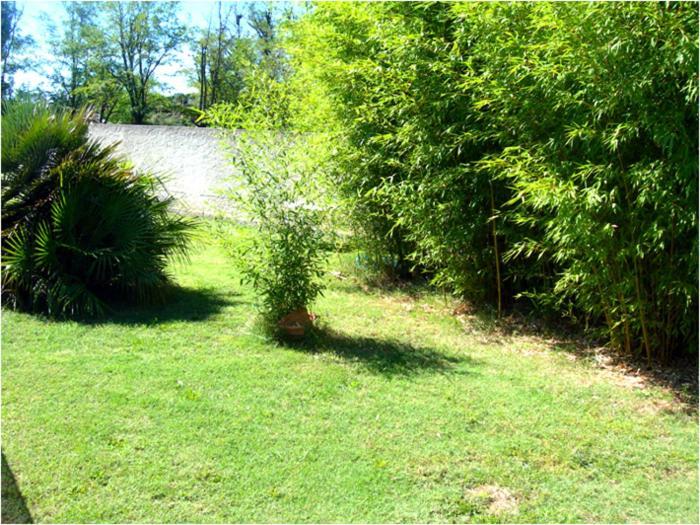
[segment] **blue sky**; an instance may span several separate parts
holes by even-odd
[[[50,61],[52,57],[50,50],[46,42],[46,25],[41,19],[42,13],[51,18],[59,28],[62,17],[63,9],[60,1],[29,1],[17,0],[17,7],[24,10],[19,26],[23,34],[30,34],[37,42],[37,46],[31,49],[30,54],[42,63]],[[186,43],[173,57],[172,62],[159,68],[157,72],[157,80],[162,83],[166,93],[184,93],[197,91],[187,84],[189,83],[183,68],[193,69],[193,59]],[[180,20],[190,26],[206,27],[209,18],[214,12],[216,1],[186,1],[180,2]],[[51,86],[47,78],[48,70],[37,69],[36,71],[26,71],[18,72],[15,76],[15,85],[46,90],[51,90]],[[250,2],[236,2],[243,13],[247,12]],[[234,2],[225,2],[229,5]]]

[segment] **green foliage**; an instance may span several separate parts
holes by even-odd
[[[528,289],[538,300],[557,304],[583,316],[603,320],[612,343],[623,350],[665,360],[679,350],[697,351],[697,140],[697,107],[698,19],[697,4],[611,4],[591,6],[542,4],[534,6],[498,5],[485,10],[454,7],[466,25],[480,28],[470,53],[484,59],[464,85],[477,97],[488,102],[488,108],[480,112],[479,121],[503,147],[499,152],[482,160],[481,165],[493,176],[506,181],[514,191],[507,219],[528,229],[530,234],[511,243],[508,257],[551,260],[560,268],[554,288]]]
[[[335,179],[345,199],[354,224],[362,233],[369,251],[376,260],[396,260],[402,274],[407,275],[411,261],[432,272],[437,283],[450,286],[481,300],[487,283],[494,283],[487,220],[490,215],[488,180],[463,165],[482,150],[465,146],[461,133],[469,129],[470,121],[461,96],[447,91],[458,66],[445,42],[449,37],[449,11],[445,5],[324,5],[319,6],[310,19],[299,25],[295,57],[310,70],[316,71],[316,80],[325,84],[338,118],[339,152]]]
[[[76,88],[75,93],[77,98],[82,100],[93,109],[96,119],[101,123],[115,122],[124,123],[130,123],[131,117],[128,96],[119,83],[102,67],[98,67],[93,73],[85,85]]]
[[[233,201],[243,220],[251,223],[255,233],[237,247],[236,252],[245,280],[251,283],[261,297],[260,304],[264,317],[273,323],[292,311],[309,307],[323,289],[320,278],[323,274],[325,236],[324,229],[328,211],[321,189],[324,165],[314,136],[294,132],[288,125],[288,96],[283,84],[269,77],[263,72],[258,72],[261,80],[257,90],[252,90],[235,105],[219,105],[209,109],[205,118],[208,123],[235,131],[226,137],[235,144],[233,156],[237,174],[231,180],[231,189],[227,194]],[[265,104],[259,104],[257,98],[263,92]]]
[[[175,94],[167,96],[158,93],[154,93],[151,97],[151,110],[149,114],[149,124],[155,125],[176,126],[194,126],[199,117],[199,113],[194,106],[196,95],[190,94]]]
[[[211,17],[206,30],[202,29],[197,40],[190,42],[195,68],[193,79],[199,89],[199,109],[203,110],[220,102],[235,102],[245,85],[245,76],[248,69],[254,61],[255,50],[253,40],[242,35],[244,15],[239,10],[240,4],[225,5],[218,1],[215,6],[216,15],[212,25]]]
[[[89,91],[84,88],[93,78],[99,67],[96,55],[99,49],[99,38],[96,3],[91,2],[67,2],[62,5],[65,12],[65,18],[59,30],[48,16],[45,22],[48,32],[48,41],[52,51],[54,61],[53,70],[50,75],[50,81],[56,88],[52,98],[55,103],[73,110],[77,110],[86,104]]]
[[[433,275],[435,282],[466,298],[508,306],[518,298],[530,298],[534,304],[605,329],[612,343],[627,352],[665,359],[687,347],[697,351],[697,198],[698,8],[696,4],[622,4],[534,3],[449,4],[435,3],[320,4],[297,24],[289,48],[298,74],[321,84],[317,129],[331,128],[338,140],[334,176],[356,223],[374,243],[376,257],[405,259]]]
[[[31,36],[23,34],[19,27],[23,13],[23,9],[18,9],[15,1],[4,1],[0,9],[1,21],[0,25],[1,33],[1,50],[0,54],[1,68],[0,94],[4,102],[13,96],[13,78],[15,73],[21,69],[29,67],[33,62],[30,57],[23,54],[27,48],[34,45],[34,40]]]
[[[114,72],[110,70],[111,62],[104,59],[110,50],[104,29],[103,13],[97,10],[95,2],[63,2],[64,18],[60,30],[47,15],[44,20],[53,57],[50,78],[54,90],[51,94],[52,102],[58,106],[75,111],[84,106],[89,106],[93,109],[95,118],[101,123],[112,122],[131,122],[130,101],[126,91]]]
[[[239,203],[245,202],[247,210],[255,222],[256,235],[241,253],[245,275],[262,296],[263,311],[275,320],[294,310],[308,307],[322,290],[321,282],[323,257],[322,244],[321,213],[313,203],[308,200],[308,173],[299,170],[297,159],[293,158],[292,139],[281,139],[276,136],[263,137],[260,132],[241,140],[238,164],[245,190],[238,194]]]
[[[178,15],[179,4],[175,2],[105,2],[101,7],[103,18],[99,35],[100,59],[105,68],[127,94],[129,101],[132,123],[143,124],[151,110],[150,97],[156,70],[169,62],[186,37],[187,29],[179,20]]]
[[[51,94],[52,101],[58,106],[76,111],[81,107],[89,105],[94,111],[94,116],[99,122],[160,123],[177,124],[181,119],[164,116],[164,96],[157,93],[156,71],[170,60],[174,51],[185,37],[186,29],[177,19],[177,2],[143,3],[105,2],[102,9],[97,10],[95,2],[64,2],[61,29],[57,28],[49,16],[44,16],[44,23],[48,32],[52,55],[50,80],[54,88]]]
[[[170,200],[157,197],[157,179],[144,174],[137,174],[119,159],[111,147],[103,147],[87,138],[86,114],[52,113],[48,108],[26,104],[14,104],[6,108],[2,129],[2,280],[4,298],[12,305],[53,315],[93,315],[103,313],[111,301],[119,299],[145,301],[160,298],[168,281],[166,266],[170,257],[186,255],[187,233],[192,221],[169,215]]]
[[[239,95],[235,102],[218,104],[202,115],[201,122],[219,128],[235,130],[239,129],[252,130],[288,130],[294,125],[292,121],[293,115],[290,105],[292,96],[289,87],[285,82],[274,78],[263,67],[256,67],[249,70],[246,82],[246,88]]]

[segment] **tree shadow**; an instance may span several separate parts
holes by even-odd
[[[351,336],[328,329],[318,328],[301,341],[287,340],[282,342],[287,347],[306,352],[331,354],[349,362],[358,363],[370,372],[387,376],[409,376],[427,373],[468,373],[458,365],[466,364],[473,365],[477,364],[475,360],[466,356],[447,355],[434,349],[419,347],[409,343],[391,339],[381,339],[359,336]]]
[[[230,291],[221,291],[213,289],[175,287],[167,292],[164,302],[142,306],[136,306],[129,304],[118,304],[112,307],[112,311],[103,317],[96,318],[82,319],[83,324],[150,325],[179,321],[190,322],[202,322],[217,314],[226,307],[243,303],[234,299],[240,294]]]
[[[33,523],[31,515],[26,505],[25,499],[20,491],[14,476],[7,462],[3,451],[1,461],[1,523]]]

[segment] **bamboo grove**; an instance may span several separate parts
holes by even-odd
[[[650,363],[697,351],[698,209],[698,3],[383,3],[321,3],[293,24],[287,42],[302,125],[325,131],[334,153],[333,184],[340,189],[354,225],[362,231],[370,252],[405,276],[420,272],[431,276],[434,283],[472,301],[492,304],[499,312],[525,303],[545,315],[566,316],[600,333],[621,352],[642,356]]]

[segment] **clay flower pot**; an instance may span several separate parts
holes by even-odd
[[[300,308],[288,314],[278,321],[278,326],[287,336],[300,337],[304,335],[307,328],[311,326],[316,318],[316,314],[310,313],[306,308]]]

